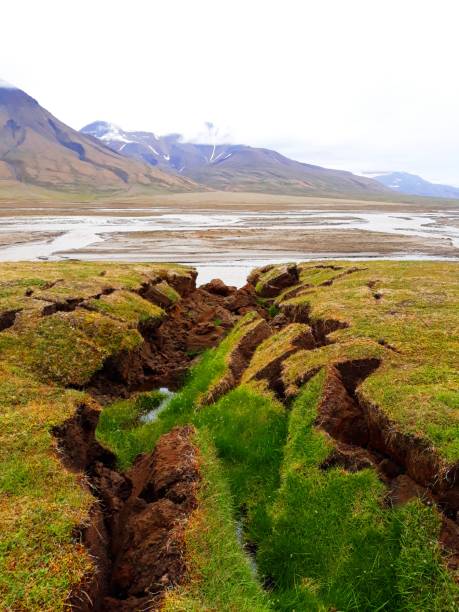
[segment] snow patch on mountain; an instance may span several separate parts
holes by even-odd
[[[18,89],[17,87],[10,83],[0,78],[0,89]]]

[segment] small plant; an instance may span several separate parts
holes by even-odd
[[[158,390],[153,391],[139,394],[135,400],[135,411],[140,415],[144,414],[158,407],[161,403],[167,396],[167,394],[163,392]]]
[[[273,304],[269,306],[268,311],[268,315],[271,317],[269,318],[274,318],[280,311],[279,307],[275,304]]]

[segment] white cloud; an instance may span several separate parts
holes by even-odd
[[[259,146],[276,147],[283,153],[308,162],[366,172],[378,168],[406,170],[423,175],[428,179],[459,184],[459,82],[457,75],[459,4],[454,0],[338,0],[232,0],[170,0],[166,2],[107,0],[40,0],[18,0],[3,7],[4,23],[21,23],[21,43],[14,27],[2,28],[0,74],[31,94],[59,118],[77,128],[100,117],[129,129],[149,130],[156,133],[179,132],[195,139],[208,118],[221,129],[222,138]]]

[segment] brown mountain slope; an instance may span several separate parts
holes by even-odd
[[[61,122],[39,105],[37,101],[24,92],[11,86],[3,86],[0,81],[0,180],[14,180],[46,187],[83,190],[100,190],[125,189],[136,184],[161,191],[182,191],[192,189],[196,187],[192,180],[161,171],[138,161],[125,158],[107,147],[96,139],[79,133]]]

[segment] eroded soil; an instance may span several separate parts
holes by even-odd
[[[90,524],[82,527],[75,537],[83,542],[97,561],[97,572],[88,576],[71,595],[69,602],[73,610],[159,610],[164,592],[183,581],[186,574],[184,529],[197,504],[197,493],[200,481],[199,452],[193,441],[192,426],[176,427],[161,438],[152,452],[138,457],[131,469],[125,473],[116,470],[116,457],[96,441],[95,434],[100,407],[96,402],[80,405],[73,417],[54,429],[57,448],[66,467],[81,474],[82,485],[89,487],[95,498]],[[266,307],[273,306],[280,293],[290,298],[308,290],[307,286],[298,287],[298,270],[292,265],[278,268],[263,287],[257,287],[261,271],[249,277],[249,283],[239,290],[216,280],[197,289],[194,282],[183,284],[183,279],[176,279],[175,288],[183,298],[177,303],[168,302],[155,291],[155,283],[146,284],[139,291],[143,298],[165,307],[168,316],[156,325],[139,327],[144,342],[136,349],[110,357],[85,387],[99,403],[130,395],[133,391],[164,386],[178,389],[187,370],[201,351],[217,345],[243,314],[256,311],[256,317],[229,355],[226,374],[209,390],[202,403],[212,403],[237,385],[249,371],[249,379],[266,382],[288,409],[290,398],[285,392],[282,376],[282,367],[287,358],[298,351],[311,350],[333,343],[333,332],[348,325],[344,320],[310,318],[309,309],[291,305],[270,316]],[[454,570],[459,568],[459,482],[457,470],[444,471],[435,449],[416,438],[402,433],[378,407],[365,403],[358,393],[361,383],[381,366],[381,359],[367,358],[330,363],[326,370],[326,382],[315,425],[326,433],[333,442],[333,450],[320,467],[324,470],[339,466],[351,472],[373,468],[387,488],[384,504],[401,505],[416,497],[438,508],[442,517],[441,540],[449,567]],[[293,329],[299,330],[279,353],[273,354],[257,365],[264,344],[276,334],[287,335]],[[329,286],[343,274],[352,274],[360,268],[350,268],[342,272],[337,267],[334,279],[325,281],[321,286]],[[7,312],[1,322],[3,329],[14,324],[16,312]],[[65,302],[63,309],[86,307],[83,300],[73,303]],[[377,282],[368,287],[377,300]]]

